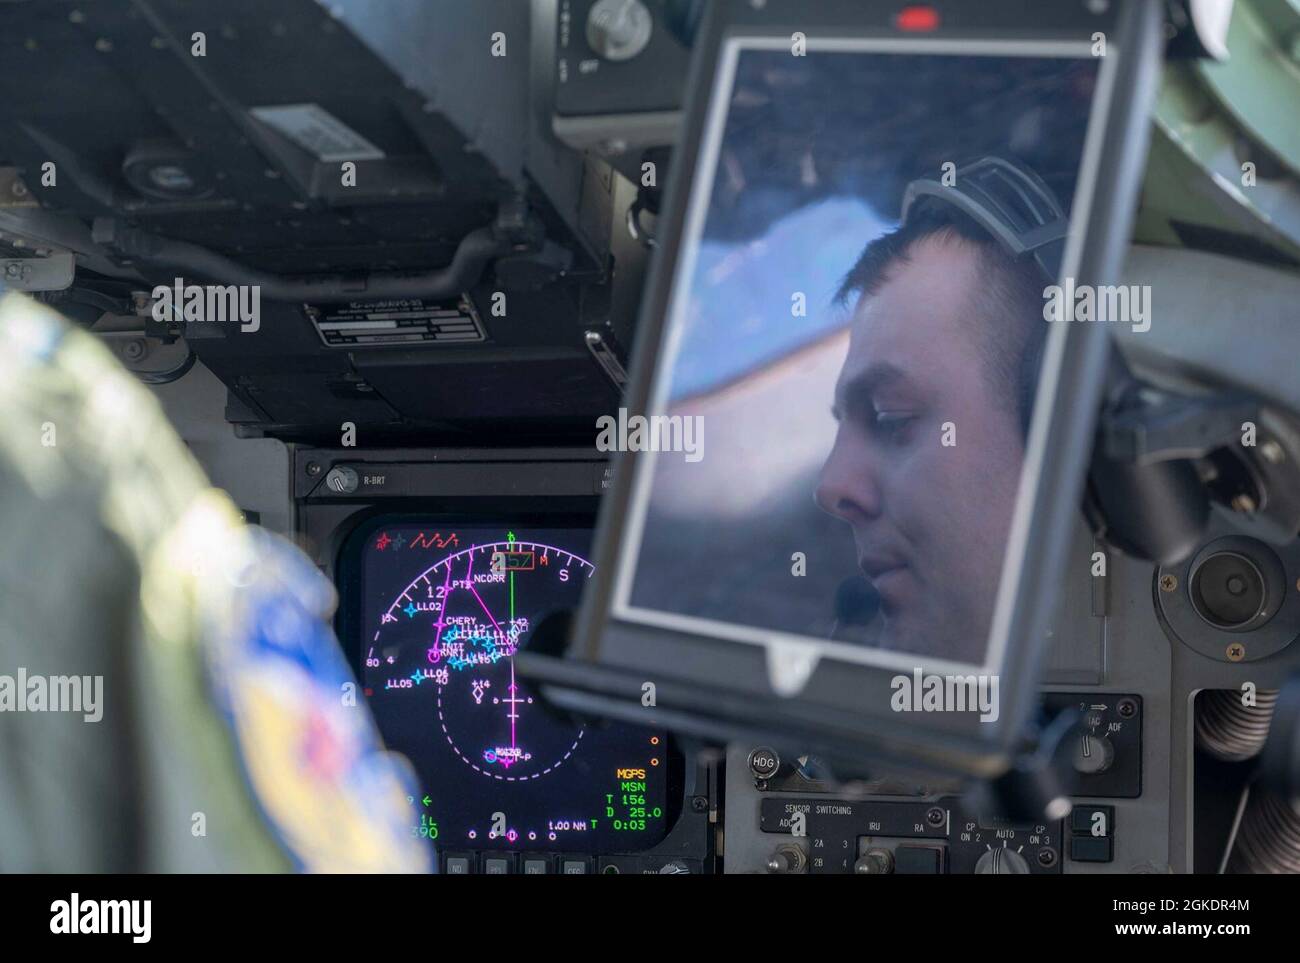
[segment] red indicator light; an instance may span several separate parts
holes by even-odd
[[[895,17],[895,25],[899,30],[913,32],[929,32],[937,29],[939,25],[939,13],[934,7],[915,5],[902,8]]]

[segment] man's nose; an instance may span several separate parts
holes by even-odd
[[[874,461],[864,446],[847,443],[841,433],[820,472],[819,483],[815,492],[815,500],[822,510],[851,524],[863,522],[880,514],[880,496]]]

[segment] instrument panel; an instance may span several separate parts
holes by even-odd
[[[1094,543],[1081,531],[1071,580],[1040,695],[1052,710],[1081,710],[1086,732],[1061,744],[1060,770],[1077,812],[1042,827],[992,823],[991,811],[933,788],[922,796],[898,787],[847,787],[793,751],[776,754],[753,742],[732,742],[724,756],[670,733],[623,723],[580,723],[548,714],[529,682],[512,673],[513,653],[535,644],[550,613],[575,606],[593,576],[592,527],[607,466],[563,449],[537,456],[446,450],[438,453],[304,449],[297,456],[302,489],[300,533],[341,591],[338,630],[385,742],[411,762],[420,791],[410,800],[411,832],[433,842],[442,873],[808,873],[1017,872],[1020,856],[1034,874],[1143,872],[1190,864],[1170,849],[1170,703],[1160,693],[1171,673],[1169,647],[1150,644],[1155,617],[1140,602],[1150,594],[1151,568],[1118,555],[1108,558],[1109,591],[1098,604],[1089,575]],[[350,492],[328,484],[335,469],[353,471],[364,487]],[[803,835],[781,822],[805,812]],[[439,493],[437,499],[409,497],[414,490]]]
[[[358,678],[386,745],[411,761],[424,795],[412,802],[412,831],[436,843],[450,870],[487,871],[489,853],[549,853],[582,855],[641,852],[662,842],[671,824],[669,782],[674,762],[665,731],[622,723],[588,724],[558,716],[543,706],[534,689],[515,671],[514,658],[548,614],[575,607],[594,568],[589,559],[591,528],[494,524],[455,524],[444,518],[382,517],[362,525],[348,541],[359,579],[353,591],[359,603]],[[584,862],[563,861],[564,872]]]

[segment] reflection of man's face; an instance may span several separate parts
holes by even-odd
[[[850,347],[835,390],[835,412],[839,425],[835,444],[823,467],[816,498],[821,507],[852,526],[861,568],[880,595],[884,647],[934,654],[965,662],[982,663],[1023,455],[1023,444],[1014,391],[991,376],[987,361],[990,332],[975,306],[985,303],[977,250],[965,242],[930,237],[912,245],[909,260],[895,262],[879,291],[861,298],[853,319]],[[955,446],[943,445],[943,423],[955,424]],[[994,349],[1019,350],[994,342]]]

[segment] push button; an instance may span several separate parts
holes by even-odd
[[[1114,806],[1088,805],[1076,805],[1071,814],[1071,830],[1073,834],[1103,837],[1113,836]]]
[[[545,875],[550,873],[550,864],[548,859],[544,857],[528,857],[523,860],[523,875]]]
[[[1111,862],[1113,858],[1113,839],[1108,837],[1074,836],[1070,840],[1070,858],[1076,862]]]
[[[562,860],[561,874],[568,875],[582,875],[588,873],[588,865],[586,859],[573,859],[571,858]]]
[[[511,871],[510,859],[507,857],[484,857],[483,864],[483,873],[486,875],[509,875]]]
[[[1078,862],[1113,862],[1114,822],[1114,807],[1103,805],[1077,805],[1072,812],[1070,823],[1071,835],[1069,852],[1072,860]]]
[[[444,872],[449,875],[468,875],[472,873],[470,857],[462,856],[449,856],[444,859]]]
[[[939,848],[927,846],[915,846],[899,845],[894,852],[894,873],[902,875],[936,875],[942,873],[943,853]]]
[[[748,765],[753,775],[759,779],[769,779],[776,775],[780,768],[780,758],[776,751],[767,747],[757,747],[750,752],[748,758]]]

